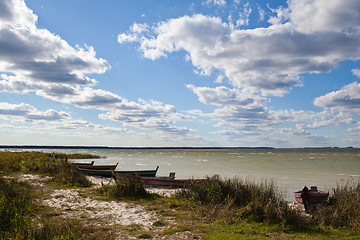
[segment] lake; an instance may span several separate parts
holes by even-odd
[[[167,175],[171,172],[176,172],[176,177],[181,178],[211,176],[218,173],[222,178],[227,178],[238,177],[257,181],[268,180],[272,180],[275,184],[284,194],[287,200],[294,201],[293,192],[302,189],[305,185],[309,187],[314,185],[323,190],[330,190],[338,184],[344,183],[347,181],[359,181],[360,177],[360,149],[350,149],[219,149],[215,150],[209,149],[194,149],[188,150],[174,149],[99,149],[35,149],[35,151],[72,153],[88,153],[95,154],[105,157],[100,159],[95,159],[95,164],[119,163],[117,169],[131,170],[136,169],[153,169],[159,166],[158,175],[163,176]]]

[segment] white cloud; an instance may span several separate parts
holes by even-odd
[[[196,87],[190,84],[186,86],[195,93],[199,97],[199,101],[205,104],[219,106],[233,105],[242,106],[260,106],[265,105],[268,101],[267,99],[259,96],[253,93],[237,89],[230,89],[224,86],[214,88],[204,87]]]
[[[360,78],[360,69],[352,69],[352,73],[359,78]]]
[[[355,113],[360,114],[360,83],[356,82],[347,85],[341,88],[341,90],[331,92],[323,96],[317,97],[314,101],[314,105],[329,109],[332,109],[340,112],[349,113]]]
[[[23,94],[34,92],[38,95],[51,100],[73,105],[80,108],[105,110],[106,114],[100,114],[101,118],[122,122],[125,125],[141,128],[152,129],[165,133],[178,134],[190,133],[194,130],[181,127],[174,126],[175,121],[188,119],[190,117],[176,113],[175,106],[160,103],[152,100],[148,102],[141,100],[137,102],[131,101],[109,91],[93,88],[97,81],[88,77],[87,74],[102,73],[111,68],[106,60],[97,57],[94,48],[90,46],[83,48],[77,46],[73,47],[60,37],[44,29],[40,29],[36,27],[37,16],[25,4],[23,0],[7,0],[0,3],[0,83],[0,91]],[[69,116],[62,112],[58,113],[52,109],[44,113],[36,111],[32,106],[22,104],[11,110],[13,113],[25,111],[23,117],[29,120],[47,120],[64,118]],[[118,42],[140,41],[148,32],[149,27],[145,24],[139,24],[135,23],[131,28],[132,35],[118,36]],[[70,128],[76,124],[68,122],[61,127]],[[154,49],[153,55],[157,57],[157,50]],[[2,110],[4,115],[6,110]],[[6,111],[10,115],[10,110]],[[158,118],[162,118],[161,122]]]
[[[47,121],[45,122],[58,121],[68,120],[70,119],[70,115],[68,113],[64,112],[59,112],[52,109],[42,112],[38,110],[34,107],[28,104],[22,103],[17,105],[15,104],[11,104],[4,102],[0,102],[0,116],[7,117],[15,117],[18,119],[22,119],[26,121]]]
[[[265,18],[265,10],[264,10],[258,5],[257,5],[259,17],[259,21],[263,21]]]
[[[245,3],[247,4],[244,4],[242,12],[239,13],[239,19],[237,21],[237,26],[241,26],[245,25],[245,26],[249,25],[249,18],[252,11],[251,6],[250,8],[249,3]]]
[[[224,6],[226,5],[226,1],[224,0],[205,0],[207,1],[203,2],[203,4],[208,5],[220,6]]]
[[[329,2],[322,0],[289,1],[289,7],[276,9],[277,16],[269,20],[273,25],[266,28],[247,29],[245,30],[233,28],[232,24],[224,22],[219,18],[206,16],[199,14],[192,16],[185,16],[161,22],[154,26],[151,36],[143,36],[138,40],[143,56],[154,60],[161,57],[166,57],[168,53],[181,50],[185,50],[200,74],[210,75],[214,69],[222,71],[229,80],[232,85],[238,88],[248,88],[260,91],[265,95],[274,95],[281,96],[295,86],[301,86],[299,75],[305,73],[318,73],[329,72],[342,61],[350,59],[355,60],[360,58],[360,3],[356,0],[350,0],[345,4],[341,0]],[[127,35],[132,36],[131,29]]]

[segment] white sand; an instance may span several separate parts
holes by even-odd
[[[53,191],[50,195],[50,198],[43,201],[43,204],[60,210],[62,215],[65,217],[84,219],[95,224],[101,225],[105,224],[110,225],[116,224],[125,225],[138,224],[144,226],[145,229],[149,229],[156,220],[156,216],[148,212],[141,207],[128,203],[122,202],[97,200],[81,194],[81,191],[77,189],[61,189]]]

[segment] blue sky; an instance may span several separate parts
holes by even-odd
[[[37,0],[0,0],[0,144],[119,146],[242,146],[303,147],[351,146],[360,147],[360,60],[360,2],[356,0],[304,0],[272,1],[217,0],[187,1],[125,1],[65,0],[59,1]]]

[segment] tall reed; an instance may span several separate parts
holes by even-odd
[[[52,153],[32,152],[0,152],[0,168],[4,174],[9,173],[15,172],[19,172],[41,174],[45,174],[49,175],[53,177],[55,181],[69,186],[82,187],[87,187],[91,185],[91,184],[82,173],[81,173],[70,163],[65,160],[67,158],[57,158],[56,154]]]
[[[125,176],[120,179],[116,180],[116,183],[113,185],[109,185],[103,186],[97,190],[102,195],[118,199],[123,199],[125,198],[130,199],[149,198],[151,195],[147,192],[143,183],[134,177],[130,176],[129,177]]]
[[[177,196],[189,199],[199,204],[203,204],[211,206],[221,205],[232,208],[240,213],[239,218],[249,218],[258,221],[264,222],[288,224],[299,227],[303,226],[305,220],[298,211],[289,207],[287,203],[278,192],[272,182],[264,181],[258,184],[253,181],[238,179],[240,178],[226,179],[216,179],[208,178],[203,181],[194,181],[189,185],[187,189],[182,190]]]
[[[326,203],[314,213],[314,220],[322,224],[331,225],[337,227],[347,227],[351,229],[356,232],[360,232],[360,183],[348,182],[342,185],[338,184],[335,188],[332,189],[328,203]]]

